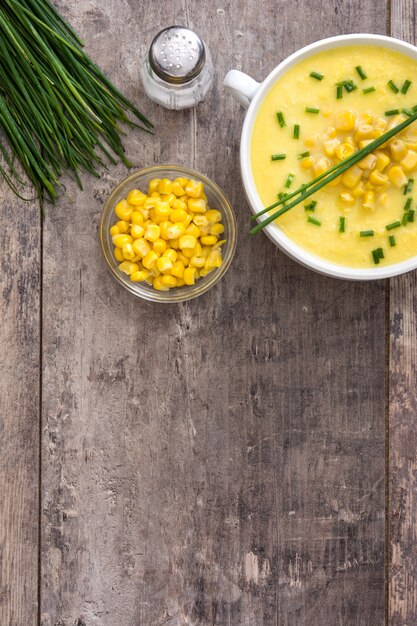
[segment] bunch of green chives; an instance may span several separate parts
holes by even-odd
[[[0,164],[0,173],[16,194],[23,199],[20,193],[20,186],[25,184],[15,166],[16,159],[32,184],[42,207],[45,198],[54,203],[58,194],[59,178],[64,171],[68,171],[81,187],[79,172],[85,170],[98,177],[97,167],[104,167],[103,155],[114,164],[117,157],[130,167],[121,140],[121,122],[150,132],[152,125],[138,109],[122,95],[83,51],[83,44],[71,27],[67,24],[48,0],[2,0],[0,7],[0,124],[4,137],[0,139],[0,151],[3,158]],[[128,112],[138,120],[139,125],[128,118]]]

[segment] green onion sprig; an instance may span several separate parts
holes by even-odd
[[[389,80],[387,84],[394,93],[397,94],[399,91],[399,89],[392,80]]]
[[[284,116],[282,112],[278,112],[276,113],[278,122],[281,128],[285,127],[286,125],[285,119]]]
[[[361,79],[364,80],[368,77],[367,76],[363,70],[361,66],[356,66],[355,68]]]
[[[404,83],[401,89],[401,93],[404,94],[406,94],[411,84],[411,81],[407,79]]]
[[[308,75],[311,77],[319,81],[323,80],[324,77],[325,76],[320,73],[315,71],[313,71]]]
[[[300,133],[300,126],[297,124],[295,124],[293,128],[293,138],[295,139],[299,139]]]
[[[375,87],[374,86],[370,86],[372,87],[369,87],[365,89],[363,89],[363,94],[368,94],[376,91]]]
[[[271,156],[271,160],[274,161],[285,160],[286,158],[286,154],[282,153],[278,153],[276,154],[272,154]]]

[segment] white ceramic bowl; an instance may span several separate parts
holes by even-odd
[[[303,48],[291,55],[277,66],[261,84],[257,82],[247,75],[237,70],[230,70],[224,80],[225,89],[248,109],[244,122],[241,138],[240,153],[241,174],[247,199],[254,213],[261,211],[264,206],[257,192],[252,170],[250,153],[252,132],[257,113],[266,95],[276,80],[292,67],[308,57],[319,52],[349,45],[376,45],[402,53],[417,61],[417,48],[400,40],[380,35],[364,34],[352,34],[333,37],[318,41]],[[301,247],[288,237],[274,222],[263,229],[270,239],[283,251],[301,264],[321,273],[342,279],[359,280],[370,280],[383,279],[404,273],[417,268],[417,255],[400,263],[378,268],[354,268],[338,265],[313,254]]]

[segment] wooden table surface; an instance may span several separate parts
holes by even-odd
[[[244,112],[222,89],[222,79],[230,68],[242,69],[261,81],[287,54],[322,37],[353,32],[384,33],[415,42],[413,0],[349,0],[333,2],[251,0],[138,2],[134,0],[59,0],[58,7],[85,39],[88,51],[123,91],[143,108],[157,125],[155,138],[131,131],[125,145],[136,167],[171,162],[187,165],[212,177],[231,198],[239,224],[238,252],[229,271],[219,285],[197,300],[171,307],[136,300],[114,282],[101,256],[97,234],[101,207],[110,190],[128,173],[122,165],[109,168],[100,181],[84,176],[84,192],[65,178],[62,197],[41,222],[37,206],[20,203],[2,183],[0,227],[1,357],[0,398],[0,626],[382,626],[417,625],[417,569],[416,346],[417,310],[416,273],[376,283],[339,282],[304,269],[279,252],[265,236],[248,236],[248,208],[239,178],[238,151]],[[216,71],[214,89],[196,111],[168,112],[145,99],[139,77],[140,59],[158,28],[174,23],[186,24],[203,35],[212,52]]]

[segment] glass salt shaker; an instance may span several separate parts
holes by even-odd
[[[141,67],[141,75],[145,92],[149,98],[166,108],[178,110],[195,106],[204,99],[213,82],[213,66],[211,56],[208,48],[202,39],[190,29],[180,26],[170,26],[157,34],[143,60]]]

